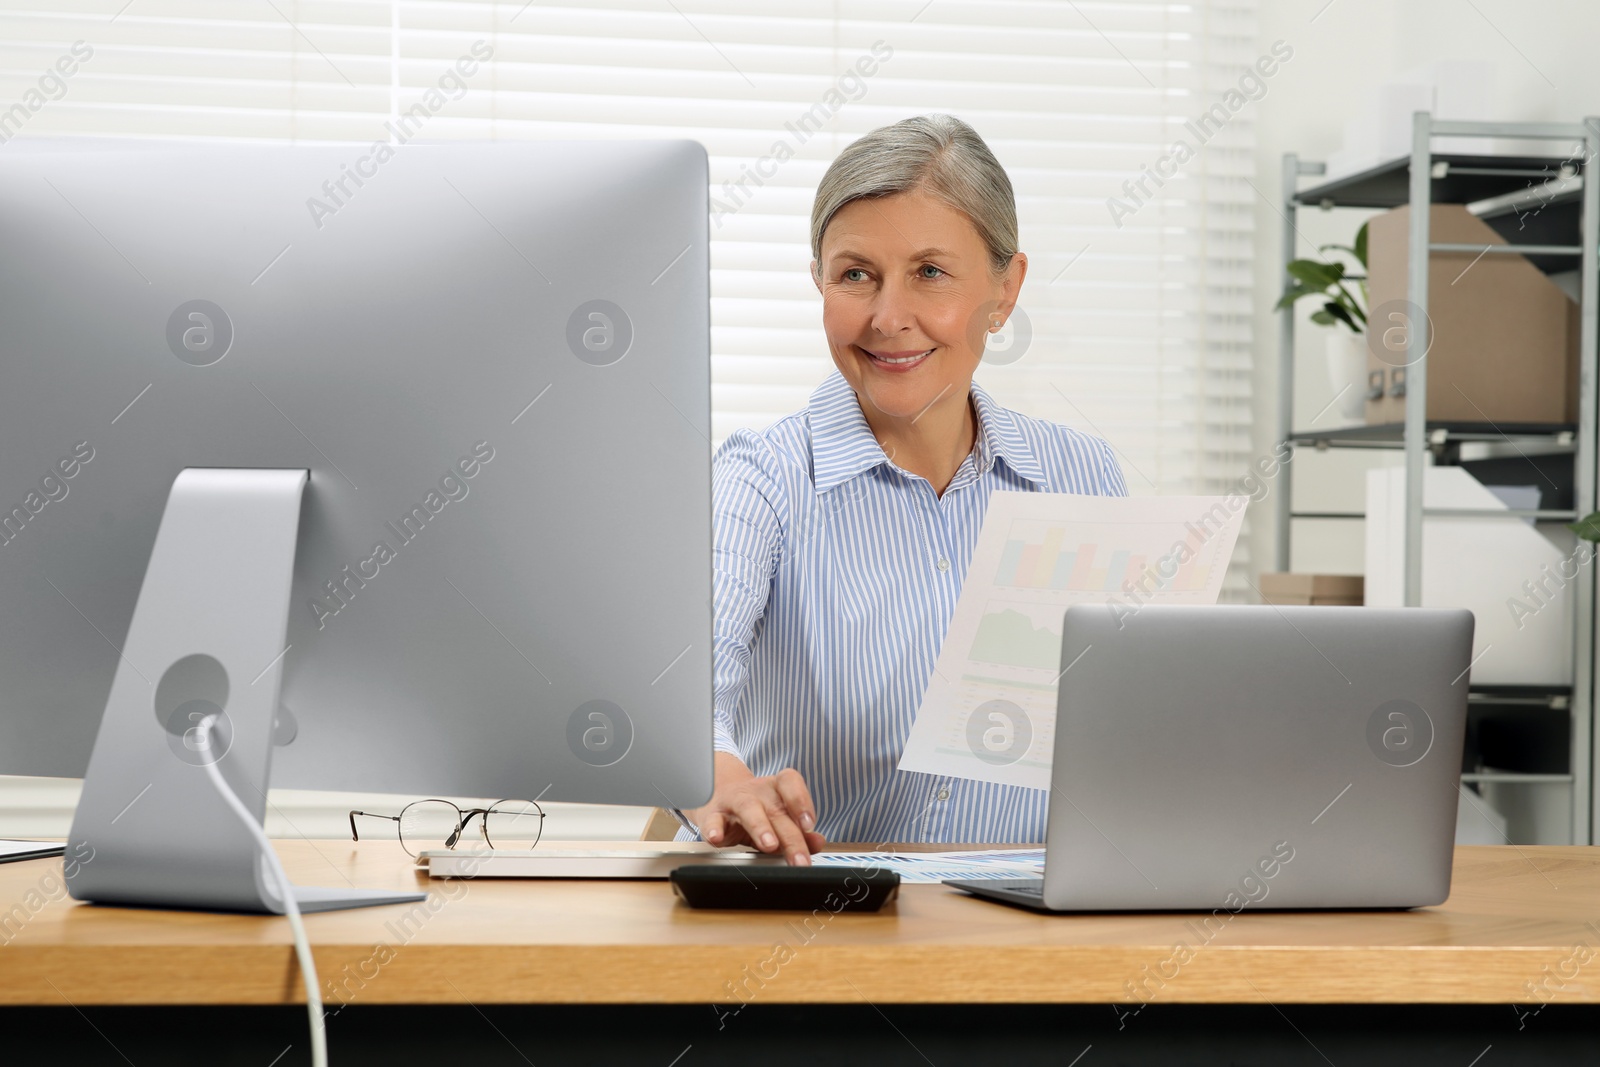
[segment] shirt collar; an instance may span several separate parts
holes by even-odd
[[[995,458],[1002,458],[1014,473],[1037,484],[1041,490],[1049,491],[1051,487],[1038,459],[1017,426],[1013,413],[995,401],[974,381],[970,387],[980,426],[977,461],[984,474],[993,466]]]
[[[814,485],[818,492],[825,492],[889,460],[867,424],[854,390],[836,369],[812,394],[808,403]],[[988,473],[997,458],[1003,459],[1012,471],[1048,490],[1050,485],[1035,455],[1022,436],[1011,413],[995,401],[974,381],[970,389],[980,428],[973,458],[979,473]]]

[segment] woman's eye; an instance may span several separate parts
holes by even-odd
[[[859,268],[851,268],[844,271],[843,278],[845,281],[854,282],[865,280],[865,271]]]
[[[945,273],[939,268],[930,264],[926,264],[920,269],[924,272],[922,276],[930,279],[942,276]]]

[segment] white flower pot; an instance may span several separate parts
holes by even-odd
[[[1327,359],[1330,382],[1337,397],[1333,407],[1345,420],[1361,420],[1365,413],[1365,396],[1367,372],[1367,349],[1365,335],[1352,333],[1346,326],[1326,329]]]

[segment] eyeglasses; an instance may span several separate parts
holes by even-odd
[[[453,849],[476,820],[484,846],[491,848],[512,846],[534,848],[541,834],[545,813],[535,801],[501,800],[487,808],[462,809],[451,801],[425,798],[408,804],[396,815],[353,810],[349,812],[352,840],[360,841],[356,820],[357,816],[385,819],[395,823],[400,844],[413,859],[442,840],[445,848]]]

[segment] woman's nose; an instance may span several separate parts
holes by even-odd
[[[890,337],[907,330],[915,324],[916,318],[910,294],[906,286],[890,281],[880,289],[872,310],[871,326],[882,336]]]

